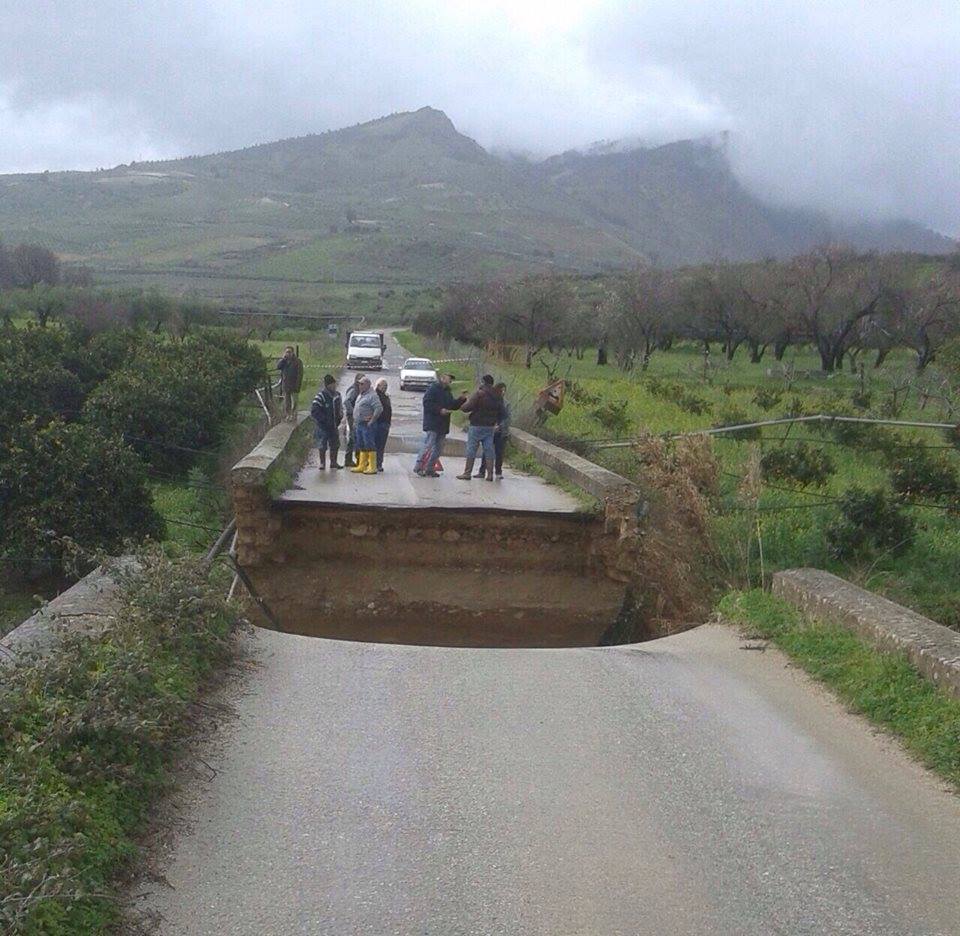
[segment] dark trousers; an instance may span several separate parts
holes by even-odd
[[[496,432],[493,439],[495,454],[495,470],[496,474],[502,474],[502,469],[506,443],[506,436],[499,432]],[[486,469],[486,459],[482,457],[478,473],[485,473]]]
[[[383,463],[385,447],[390,431],[390,423],[380,423],[378,422],[375,427],[376,435],[376,464],[378,469],[383,468]]]
[[[335,463],[337,458],[339,447],[339,434],[337,428],[322,428],[318,427],[315,432],[315,440],[321,460],[324,460],[326,450],[329,449],[331,465]]]

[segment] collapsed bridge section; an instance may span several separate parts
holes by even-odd
[[[320,637],[393,643],[486,647],[547,647],[596,645],[624,614],[637,535],[636,490],[624,479],[524,433],[514,432],[514,441],[556,468],[567,466],[593,501],[588,503],[534,477],[511,471],[503,482],[461,482],[449,477],[462,469],[457,456],[446,457],[448,477],[435,481],[410,475],[410,455],[388,453],[384,473],[372,478],[302,466],[309,440],[309,421],[274,427],[257,448],[233,468],[232,483],[237,522],[237,561],[272,620],[260,622],[288,632]]]

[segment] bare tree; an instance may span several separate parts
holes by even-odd
[[[941,345],[960,331],[960,271],[941,269],[911,281],[907,278],[889,291],[890,309],[890,346],[898,341],[915,351],[917,371],[922,371],[934,360]]]
[[[875,313],[885,292],[885,269],[874,255],[861,255],[842,247],[821,247],[797,257],[788,264],[785,294],[787,313],[799,333],[816,346],[821,358],[822,371],[829,373],[839,368],[855,336],[855,328],[861,320]]]
[[[561,332],[561,324],[567,317],[574,300],[573,293],[566,279],[553,276],[541,276],[518,282],[509,291],[506,307],[500,319],[505,328],[504,338],[513,338],[525,345],[525,364],[529,369],[535,356],[543,349],[557,343]]]
[[[777,359],[781,360],[786,349],[793,342],[793,336],[788,326],[783,299],[783,271],[781,265],[773,261],[765,261],[748,265],[741,269],[738,286],[740,295],[738,316],[744,342],[750,350],[750,363],[760,363],[768,347],[772,344]]]
[[[700,325],[709,336],[720,341],[727,361],[731,361],[739,347],[746,338],[743,317],[745,298],[740,282],[739,270],[725,264],[703,267],[690,283],[687,302],[692,302],[697,311]]]
[[[676,309],[674,281],[665,271],[650,267],[639,267],[620,278],[604,302],[603,313],[607,333],[617,337],[614,342],[618,367],[624,370],[633,369],[639,353],[642,370],[646,370],[653,352],[673,330],[672,314]]]
[[[30,288],[42,284],[50,286],[58,285],[60,278],[59,261],[53,252],[39,245],[19,244],[10,253],[10,260],[12,265],[14,285],[21,288]]]

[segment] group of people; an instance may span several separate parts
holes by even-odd
[[[383,471],[383,458],[392,420],[392,404],[388,391],[388,381],[381,377],[374,386],[365,374],[357,374],[354,381],[342,397],[337,388],[337,380],[329,374],[324,377],[323,387],[312,401],[311,414],[316,424],[315,439],[318,449],[320,470],[326,470],[328,452],[330,469],[349,468],[356,473],[372,475]],[[338,463],[341,426],[345,423],[347,446],[344,465]]]
[[[456,375],[443,372],[425,392],[423,399],[423,420],[424,440],[413,470],[420,477],[439,477],[438,467],[445,440],[450,430],[450,416],[453,411],[459,410],[468,414],[469,425],[467,438],[465,471],[456,478],[469,481],[472,477],[484,477],[489,481],[502,477],[503,456],[509,431],[511,414],[504,383],[496,383],[491,375],[484,375],[477,390],[470,396],[465,391],[455,398],[450,387]],[[472,475],[477,455],[482,449],[482,457],[477,475]]]
[[[473,478],[502,479],[504,453],[510,428],[511,413],[504,382],[497,383],[491,375],[484,375],[472,396],[464,392],[455,398],[450,387],[456,376],[442,372],[425,392],[423,398],[423,421],[424,439],[413,470],[420,477],[438,477],[443,470],[441,459],[445,440],[450,431],[451,413],[457,410],[467,413],[469,422],[464,473],[455,476],[462,481]],[[336,378],[328,373],[311,406],[320,470],[332,469],[351,468],[354,472],[372,475],[383,471],[383,458],[392,420],[392,405],[386,378],[380,378],[374,385],[366,374],[358,373],[343,397],[338,390]],[[345,464],[337,462],[342,429],[346,440]],[[478,472],[473,474],[479,453],[481,457]]]

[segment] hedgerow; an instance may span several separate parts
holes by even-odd
[[[198,458],[196,450],[218,446],[241,398],[264,380],[266,363],[259,350],[237,336],[208,330],[177,340],[140,329],[114,326],[95,332],[75,321],[52,327],[0,325],[0,557],[10,562],[21,576],[30,577],[34,571],[57,572],[61,557],[56,543],[67,536],[88,550],[116,548],[124,539],[159,535],[163,529],[147,488],[147,466],[155,471],[185,474]]]
[[[115,551],[128,538],[162,537],[165,525],[151,503],[143,465],[132,449],[116,436],[106,434],[98,428],[55,420],[41,427],[25,422],[9,430],[0,460],[0,558],[11,559],[24,574],[35,564],[41,572],[50,564],[64,565],[64,542],[74,541],[88,550]]]
[[[188,729],[190,708],[213,672],[226,664],[235,650],[231,635],[240,622],[238,609],[225,603],[222,577],[208,574],[195,559],[171,559],[155,548],[139,555],[135,564],[110,570],[120,586],[113,615],[81,630],[67,625],[51,653],[5,670],[0,688],[0,932],[28,936],[78,936],[102,932],[120,919],[113,883],[117,873],[136,853],[135,835],[148,809],[169,780],[168,767],[172,750]]]

